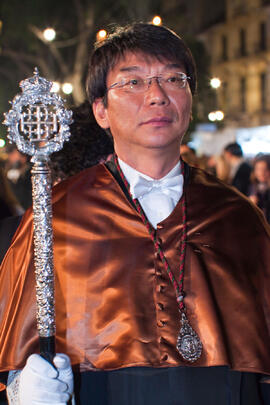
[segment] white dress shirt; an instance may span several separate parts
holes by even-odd
[[[176,165],[168,174],[161,179],[157,180],[139,172],[118,158],[120,167],[124,175],[130,186],[130,192],[133,198],[137,198],[141,205],[149,221],[156,230],[157,224],[169,216],[175,207],[182,195],[183,191],[183,176],[181,173],[180,161]]]

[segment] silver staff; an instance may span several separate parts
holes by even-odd
[[[34,163],[31,171],[32,177],[33,212],[34,234],[34,251],[36,286],[37,308],[37,327],[40,339],[40,353],[51,362],[55,352],[54,277],[53,251],[52,213],[51,190],[51,173],[49,165],[49,155],[54,152],[59,151],[63,146],[64,141],[68,140],[70,135],[69,126],[72,122],[72,111],[64,109],[64,100],[57,94],[50,91],[53,83],[39,76],[38,68],[35,68],[33,77],[21,81],[20,86],[23,94],[16,95],[12,102],[12,108],[6,113],[4,123],[8,128],[8,139],[16,144],[19,151],[32,156],[31,162]]]

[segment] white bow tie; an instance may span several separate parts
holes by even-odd
[[[134,183],[130,186],[130,191],[133,197],[134,198],[138,198],[150,193],[160,192],[170,197],[177,203],[181,195],[183,187],[183,178],[182,174],[180,174],[175,176],[166,178],[159,180],[148,180],[140,176],[138,176]]]

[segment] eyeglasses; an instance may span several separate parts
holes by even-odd
[[[159,85],[166,91],[170,92],[171,91],[177,91],[186,87],[187,80],[191,80],[189,76],[182,72],[168,72],[170,73],[165,73],[161,75],[149,77],[144,78],[136,75],[130,77],[124,78],[118,82],[111,85],[107,90],[107,92],[112,89],[121,88],[127,92],[135,94],[140,93],[147,91],[152,83],[152,80],[156,80]]]

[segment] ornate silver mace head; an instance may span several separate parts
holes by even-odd
[[[16,143],[18,149],[23,153],[33,156],[31,161],[46,161],[51,153],[59,151],[62,147],[64,142],[69,139],[70,135],[69,125],[72,123],[72,111],[64,108],[64,100],[57,94],[51,91],[53,83],[39,76],[38,68],[34,69],[34,76],[20,82],[20,86],[22,90],[22,94],[16,95],[11,103],[13,108],[3,115],[6,117],[3,123],[8,127],[8,139],[12,142]]]

